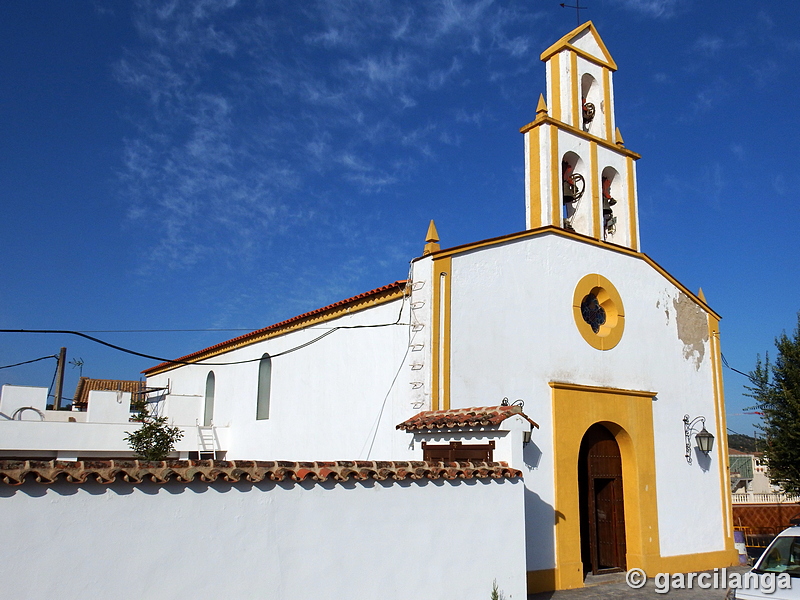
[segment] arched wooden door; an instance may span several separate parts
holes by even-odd
[[[607,428],[599,424],[595,424],[587,430],[582,441],[579,457],[579,487],[581,511],[581,544],[584,572],[596,574],[626,570],[626,548],[621,454],[615,438]]]

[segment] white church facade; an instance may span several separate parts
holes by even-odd
[[[701,293],[693,293],[640,250],[636,173],[637,154],[626,148],[615,122],[613,80],[616,65],[590,21],[566,35],[542,54],[547,70],[547,99],[540,98],[533,121],[521,129],[524,141],[526,226],[521,232],[444,249],[431,222],[423,255],[411,262],[409,278],[145,370],[152,405],[188,432],[175,458],[212,458],[229,461],[434,461],[440,459],[502,461],[521,474],[519,522],[524,524],[524,578],[528,592],[581,587],[586,576],[640,567],[648,573],[693,571],[735,564],[718,319]],[[695,436],[702,427],[716,438],[708,453],[696,447]]]
[[[615,123],[612,76],[617,67],[591,23],[586,23],[546,50],[547,104],[540,98],[535,120],[524,128],[527,230],[450,249],[440,249],[432,227],[424,256],[413,261],[409,278],[348,301],[182,358],[202,365],[163,364],[146,371],[148,386],[169,389],[165,407],[181,398],[203,398],[203,419],[230,429],[226,458],[367,459],[419,460],[424,456],[419,442],[397,426],[421,411],[440,411],[499,405],[503,398],[524,400],[524,412],[539,425],[523,448],[498,442],[494,457],[522,470],[526,489],[527,572],[533,589],[579,586],[585,571],[630,566],[673,571],[721,566],[734,560],[717,313],[640,250],[635,164],[639,156],[625,147]],[[684,416],[701,417],[718,442],[709,456],[696,451],[691,464],[686,460]],[[617,445],[618,463],[607,473],[588,473],[592,443]],[[613,523],[598,523],[581,505],[618,505]],[[428,437],[443,442],[481,438],[479,429],[469,434],[444,427]]]

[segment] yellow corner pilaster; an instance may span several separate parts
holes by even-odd
[[[554,54],[550,59],[551,94],[550,99],[552,103],[552,117],[559,121],[563,121],[561,101],[561,83],[560,81],[561,77],[559,59],[559,54]]]
[[[550,224],[561,228],[562,211],[561,180],[561,163],[558,146],[558,128],[549,125],[551,170],[551,180],[552,184],[551,189],[551,215]]]
[[[632,157],[626,157],[626,162],[628,197],[628,211],[629,233],[630,238],[629,247],[635,251],[638,251],[638,220],[634,170],[635,166]]]
[[[592,175],[592,225],[593,237],[597,239],[601,239],[601,210],[602,200],[600,196],[599,182],[602,174],[599,170],[598,151],[598,144],[594,141],[590,141],[590,159],[591,163],[590,168]]]
[[[450,406],[450,308],[452,273],[452,260],[450,256],[446,256],[433,261],[433,276],[434,282],[432,316],[432,371],[431,410],[448,410]]]
[[[723,512],[723,522],[726,550],[734,550],[732,504],[729,465],[727,453],[728,444],[723,382],[719,325],[719,320],[709,313],[708,318],[708,328],[709,334],[714,396],[715,418],[718,426],[716,451],[719,468],[721,504]]]
[[[570,53],[571,85],[572,110],[573,114],[572,123],[574,127],[582,128],[582,117],[581,96],[579,90],[577,56],[574,52]]]
[[[537,127],[526,133],[526,140],[528,156],[528,204],[527,208],[528,218],[527,229],[533,229],[542,226],[541,170],[540,141],[541,129]]]
[[[603,137],[608,140],[612,140],[612,135],[613,131],[612,124],[612,113],[610,71],[608,68],[603,68],[603,79],[604,101],[604,105],[605,129]]]

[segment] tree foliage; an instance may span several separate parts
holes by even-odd
[[[143,423],[141,427],[133,432],[126,432],[126,440],[138,459],[153,461],[165,460],[170,453],[175,449],[175,445],[183,436],[183,431],[178,427],[169,426],[167,417],[154,417],[148,413],[146,403],[138,403],[139,414],[132,420]]]
[[[800,494],[800,314],[798,314],[798,324],[791,338],[784,332],[775,340],[778,355],[772,364],[767,354],[763,363],[759,356],[754,370],[749,373],[753,386],[746,386],[749,391],[748,395],[757,401],[755,408],[761,412],[763,423],[760,427],[765,434],[767,443],[764,452],[771,481],[781,486],[787,494]]]

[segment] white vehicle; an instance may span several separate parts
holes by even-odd
[[[751,570],[741,576],[741,584],[728,590],[726,597],[729,600],[762,600],[766,599],[781,600],[800,600],[800,526],[793,526],[780,533],[767,548]]]

